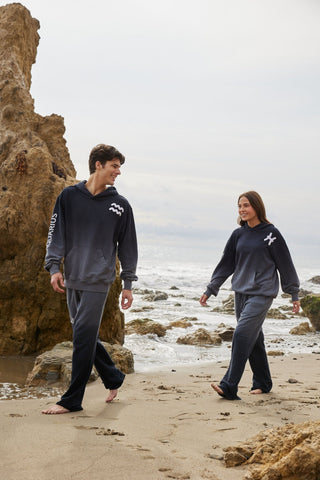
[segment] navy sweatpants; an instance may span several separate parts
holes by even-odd
[[[82,410],[82,401],[86,385],[89,379],[94,364],[100,376],[102,381],[107,389],[118,389],[122,384],[125,376],[120,370],[116,368],[110,356],[99,339],[99,329],[108,292],[104,293],[67,289],[67,302],[71,321],[73,329],[73,346],[72,369],[71,383],[68,389],[57,403],[71,411],[75,411]]]
[[[252,389],[260,389],[266,393],[270,391],[272,387],[272,382],[264,341],[262,326],[268,311],[274,298],[270,297],[253,295],[245,295],[235,292],[235,308],[237,321],[237,325],[233,336],[231,358],[229,366],[227,371],[219,385],[224,393],[224,397],[231,400],[240,399],[237,395],[238,385],[243,374],[247,360],[249,360],[253,375]]]

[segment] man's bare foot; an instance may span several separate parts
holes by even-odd
[[[67,409],[60,405],[56,404],[43,411],[42,410],[42,414],[61,414],[70,413],[70,410]]]
[[[211,386],[215,391],[216,392],[221,396],[224,396],[224,392],[223,391],[218,385],[212,384],[211,385]]]
[[[250,391],[250,394],[263,394],[264,392],[260,389],[254,389]]]
[[[110,392],[106,400],[107,403],[111,402],[117,395],[118,391],[117,389],[113,390],[110,390]]]

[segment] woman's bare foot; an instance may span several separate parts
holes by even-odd
[[[250,394],[263,394],[264,392],[260,389],[254,389],[250,391]]]
[[[211,386],[215,391],[216,392],[221,396],[224,396],[224,392],[223,391],[218,385],[212,384],[211,385]]]
[[[117,389],[113,390],[110,390],[110,392],[106,400],[107,403],[111,402],[117,395],[118,391]]]
[[[41,412],[44,414],[61,414],[70,413],[70,410],[67,409],[60,405],[56,404]]]

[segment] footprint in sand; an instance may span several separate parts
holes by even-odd
[[[96,430],[100,428],[101,427],[93,426],[89,426],[79,425],[75,425],[74,428],[81,430]]]
[[[96,435],[113,436],[124,436],[126,435],[122,432],[120,432],[110,429],[106,429],[96,426],[95,426],[75,425],[74,428],[81,430],[98,430],[96,433]]]
[[[103,428],[96,432],[96,435],[111,436],[125,436],[125,433],[116,431],[111,429],[105,429]]]

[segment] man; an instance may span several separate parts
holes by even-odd
[[[101,144],[93,148],[89,157],[89,179],[64,189],[57,199],[51,220],[48,237],[45,267],[51,274],[51,285],[56,292],[62,293],[66,290],[68,308],[73,329],[73,351],[71,384],[58,403],[41,412],[45,414],[62,414],[82,410],[82,401],[86,386],[94,364],[106,388],[111,391],[105,402],[110,402],[116,397],[118,388],[122,385],[125,375],[116,368],[111,358],[99,339],[99,329],[105,303],[109,289],[115,277],[116,255],[118,255],[122,270],[120,276],[124,283],[121,301],[121,308],[129,309],[133,300],[131,289],[132,281],[136,281],[137,244],[134,220],[131,207],[126,199],[119,194],[113,185],[126,158],[112,146]],[[63,259],[64,277],[59,270]]]

